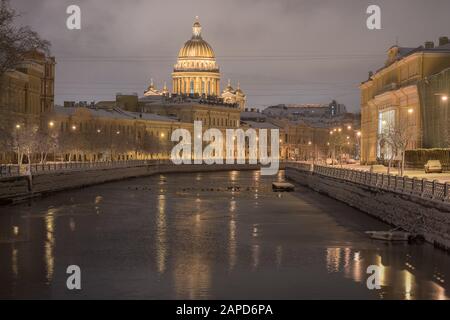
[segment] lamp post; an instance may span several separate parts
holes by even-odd
[[[22,160],[21,157],[20,147],[19,134],[19,130],[21,130],[22,126],[21,124],[16,124],[15,127],[15,133],[17,148],[17,161],[18,165],[21,165]]]
[[[48,126],[50,131],[48,135],[49,142],[52,146],[53,151],[52,155],[54,163],[56,160],[56,138],[53,128],[55,127],[55,123],[52,119],[48,122]],[[46,155],[45,155],[45,158],[48,156]],[[45,159],[42,160],[46,161],[46,159]]]

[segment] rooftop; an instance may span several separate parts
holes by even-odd
[[[67,116],[71,116],[75,115],[77,111],[81,110],[85,110],[89,112],[93,117],[100,118],[118,119],[125,120],[147,120],[151,121],[172,122],[178,122],[178,120],[172,118],[149,113],[141,113],[125,111],[117,107],[111,108],[82,107],[79,106],[71,107],[55,106],[54,109],[55,113],[62,114]]]

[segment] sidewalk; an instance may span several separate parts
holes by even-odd
[[[450,172],[436,173],[426,174],[424,170],[410,170],[406,169],[404,175],[411,178],[415,177],[421,179],[425,178],[431,181],[436,180],[442,183],[450,182]],[[367,165],[353,164],[345,164],[341,166],[344,168],[353,169],[357,170],[370,171],[371,166]],[[384,171],[378,166],[374,169],[374,173],[383,173],[387,174],[387,166]],[[398,168],[391,168],[391,174],[398,175]],[[338,165],[334,167],[342,167]]]

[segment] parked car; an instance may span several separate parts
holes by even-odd
[[[442,173],[443,171],[442,166],[439,160],[430,160],[424,165],[425,173]]]

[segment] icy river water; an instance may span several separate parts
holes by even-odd
[[[147,299],[429,299],[448,299],[450,295],[450,255],[427,244],[389,244],[368,239],[364,232],[368,230],[388,230],[388,226],[342,203],[299,186],[291,193],[272,193],[271,182],[283,178],[283,171],[276,177],[264,177],[258,171],[228,172],[159,175],[128,180],[59,193],[27,203],[0,207],[0,298],[15,299],[74,299],[78,298]],[[78,265],[81,270],[81,291],[69,291],[66,286],[68,265]],[[379,267],[381,290],[368,290],[366,283],[368,278],[367,269],[371,264]]]

